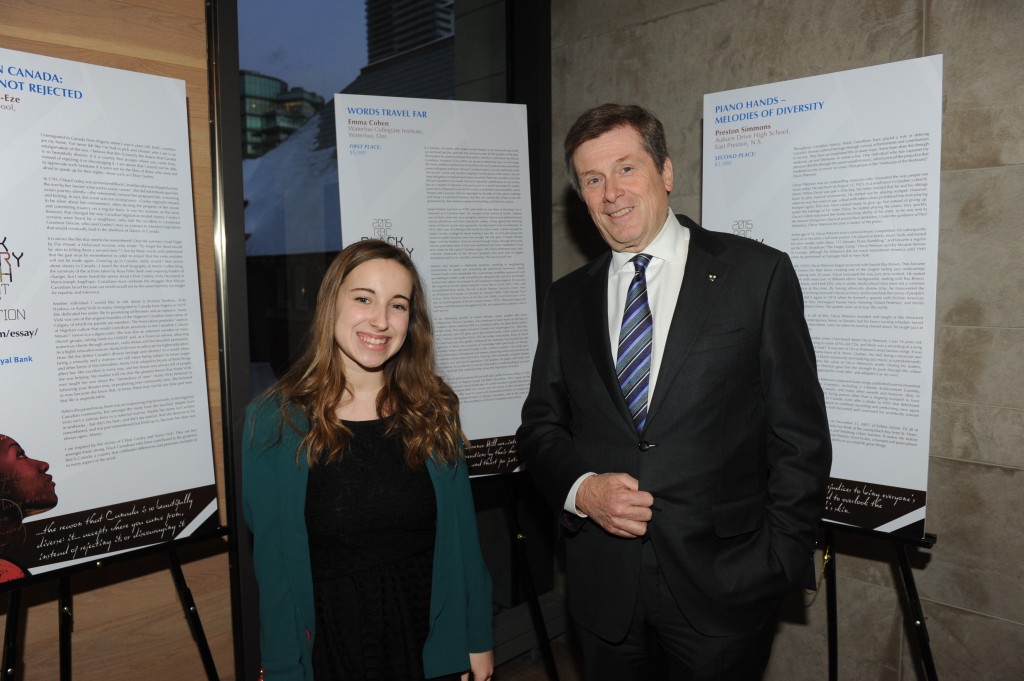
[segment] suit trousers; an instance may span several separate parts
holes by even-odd
[[[738,635],[718,637],[702,635],[693,628],[669,591],[660,570],[654,544],[646,536],[643,540],[641,579],[632,622],[625,638],[618,642],[607,642],[577,624],[573,627],[584,662],[586,681],[757,681],[761,679],[768,660],[777,624],[777,617],[771,618],[761,629]]]

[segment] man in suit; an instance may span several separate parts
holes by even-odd
[[[660,121],[642,107],[607,104],[581,114],[565,139],[565,158],[570,179],[611,251],[553,284],[547,295],[530,389],[517,435],[520,455],[545,497],[564,512],[569,607],[589,681],[646,679],[759,680],[767,663],[781,600],[791,585],[814,586],[813,550],[832,458],[828,425],[797,278],[787,255],[748,238],[704,230],[685,216],[672,215],[667,202],[674,178]]]

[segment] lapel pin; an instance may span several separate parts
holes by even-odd
[[[715,282],[717,278],[717,275],[709,272],[708,276],[708,280],[711,282]]]

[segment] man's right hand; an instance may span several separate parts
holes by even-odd
[[[579,511],[587,515],[609,533],[619,537],[632,538],[643,536],[647,531],[647,525],[652,517],[653,496],[645,491],[639,491],[639,481],[625,473],[607,473],[588,477],[581,484],[576,495],[576,506]]]

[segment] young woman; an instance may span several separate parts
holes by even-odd
[[[458,418],[458,397],[434,372],[433,337],[422,286],[414,265],[404,252],[381,241],[369,240],[350,245],[331,263],[320,289],[308,349],[280,381],[247,409],[243,458],[243,502],[246,519],[254,535],[254,561],[259,589],[262,667],[265,680],[372,681],[438,678],[488,680],[493,672],[490,579],[481,556]]]

